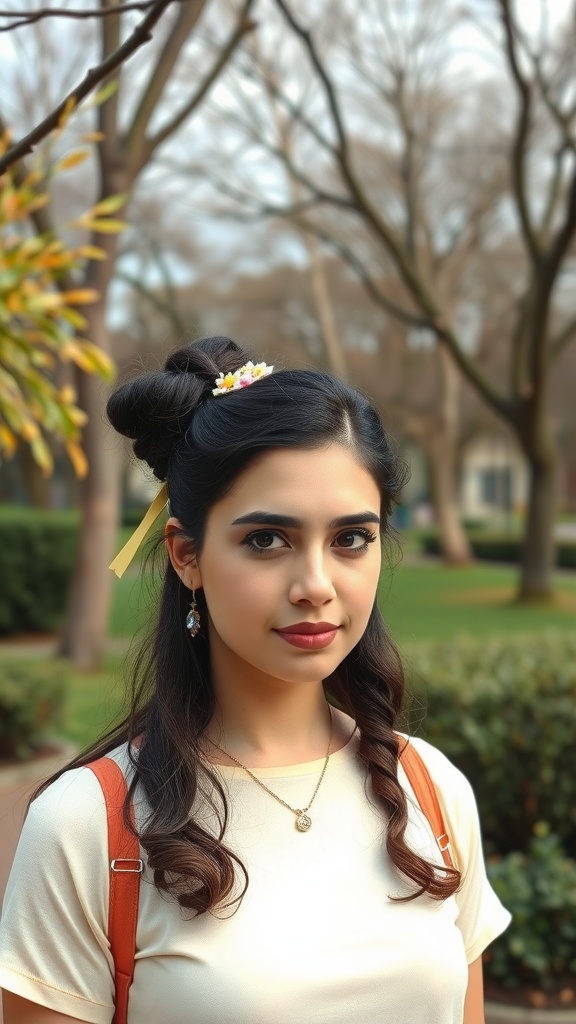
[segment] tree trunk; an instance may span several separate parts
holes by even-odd
[[[104,409],[108,391],[107,385],[96,376],[79,373],[78,386],[79,404],[88,415],[88,421],[83,433],[83,444],[90,470],[81,485],[81,525],[79,547],[71,589],[67,616],[60,647],[60,654],[71,659],[81,670],[96,670],[100,665],[105,652],[110,602],[114,577],[108,567],[114,553],[117,540],[120,495],[121,445],[105,418]],[[110,345],[106,323],[106,304],[109,281],[114,262],[116,239],[110,238],[103,243],[108,250],[108,260],[93,264],[85,286],[96,288],[100,296],[98,302],[86,308],[88,322],[87,337],[110,355]]]
[[[344,352],[335,322],[333,308],[328,289],[325,267],[318,240],[313,236],[305,232],[304,236],[310,259],[312,288],[326,354],[330,371],[346,383],[348,379],[348,372]]]
[[[457,483],[456,449],[450,437],[445,431],[438,430],[432,437],[421,443],[426,457],[429,475],[429,484],[436,522],[438,526],[440,542],[444,561],[450,565],[460,565],[469,564],[473,559],[468,539],[461,524]]]
[[[539,456],[529,455],[530,476],[529,495],[526,526],[521,567],[521,573],[517,601],[527,603],[547,603],[553,600],[553,575],[555,560],[554,527],[556,504],[556,459],[553,446],[550,444]]]
[[[428,460],[431,493],[444,561],[451,565],[460,565],[472,562],[472,555],[470,545],[460,520],[460,505],[458,491],[457,460],[457,443],[459,428],[459,404],[461,381],[458,370],[451,356],[443,346],[438,346],[438,356],[442,387],[438,422],[430,436],[422,441]]]

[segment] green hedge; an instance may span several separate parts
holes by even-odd
[[[42,631],[54,629],[60,624],[65,608],[69,582],[74,562],[78,539],[78,517],[72,512],[48,512],[23,508],[3,507],[0,511],[0,632],[6,634],[22,631]]]
[[[567,857],[556,834],[549,834],[541,825],[532,841],[527,854],[516,852],[487,865],[489,879],[501,900],[513,913],[513,919],[508,929],[490,948],[486,955],[486,972],[488,977],[505,988],[516,988],[522,985],[535,985],[552,992],[561,981],[576,974],[576,861]]]
[[[510,928],[490,946],[486,956],[486,977],[496,985],[511,989],[531,983],[556,991],[576,969],[576,635],[551,631],[489,641],[463,638],[448,642],[419,643],[408,666],[414,692],[412,718],[427,707],[419,732],[442,751],[462,770],[472,784],[479,807],[489,877],[502,902],[514,916]]]
[[[121,518],[122,526],[129,527],[133,529],[137,527],[144,517],[148,506],[142,505],[127,505],[122,509]]]
[[[45,743],[47,738],[57,730],[69,681],[68,671],[61,662],[41,661],[30,662],[23,659],[0,660],[0,759],[23,759],[30,756]]]
[[[537,823],[547,821],[552,832],[557,833],[568,850],[576,854],[576,633],[551,632],[489,640],[465,638],[449,642],[419,643],[408,666],[414,689],[428,708],[421,730],[424,736],[441,749],[466,774],[477,796],[487,852],[527,851]]]
[[[474,556],[480,560],[485,560],[516,564],[520,563],[522,548],[522,539],[518,537],[470,532],[468,537]],[[561,541],[556,546],[556,565],[561,568],[576,568],[576,544],[568,541]],[[431,555],[441,555],[441,549],[440,540],[437,534],[427,533],[421,535],[419,540],[423,553]]]

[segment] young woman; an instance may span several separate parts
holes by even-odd
[[[109,872],[104,798],[94,774],[83,765],[107,753],[128,777],[145,869],[140,894],[135,972],[129,998],[129,1024],[378,1024],[483,1024],[481,953],[510,920],[486,880],[474,799],[468,783],[441,753],[420,739],[412,739],[433,777],[452,840],[455,868],[446,867],[398,758],[401,738],[394,728],[404,692],[401,667],[376,605],[382,543],[402,477],[376,412],[361,394],[325,374],[247,365],[247,355],[230,339],[213,338],[183,347],[169,357],[164,371],[144,375],[114,392],[108,410],[113,427],[134,440],[134,450],[167,485],[170,512],[165,541],[168,555],[158,620],[149,657],[142,657],[132,712],[125,722],[56,777],[31,804],[7,889],[0,942],[0,984],[4,989],[5,1024],[111,1024],[114,1012],[113,966],[107,934]]]

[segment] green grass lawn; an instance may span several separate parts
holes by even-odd
[[[61,729],[66,738],[81,748],[103,734],[118,717],[123,706],[124,686],[123,657],[113,657],[109,656],[101,671],[92,673],[73,673]]]
[[[448,638],[464,633],[474,636],[502,636],[547,628],[572,629],[576,628],[576,573],[558,574],[556,578],[556,602],[548,607],[518,605],[513,600],[518,574],[514,568],[481,563],[461,568],[451,568],[431,561],[417,565],[399,565],[391,572],[384,570],[379,593],[380,607],[394,637],[400,645],[423,639]]]

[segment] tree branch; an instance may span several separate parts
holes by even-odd
[[[155,309],[169,320],[173,327],[177,335],[181,336],[185,334],[186,328],[177,309],[173,305],[171,301],[163,301],[157,294],[157,293],[144,284],[140,279],[122,270],[116,270],[116,278],[126,283],[136,291]]]
[[[256,23],[247,17],[254,0],[245,0],[233,32],[225,46],[220,50],[216,61],[196,91],[186,104],[153,136],[143,141],[142,164],[146,163],[151,157],[155,150],[179,128],[190,116],[202,101],[248,31],[252,31],[256,27]]]
[[[85,77],[51,113],[25,137],[8,149],[4,155],[0,157],[0,175],[21,158],[33,151],[34,147],[53,130],[57,128],[63,115],[73,101],[76,105],[94,90],[96,86],[128,59],[133,53],[150,40],[153,28],[166,10],[176,0],[155,0],[149,11],[132,33],[116,51],[87,73]]]
[[[252,204],[252,212],[246,216],[237,211],[227,211],[227,214],[237,220],[252,221],[268,217],[278,217],[282,219],[290,219],[323,205],[335,206],[338,208],[353,209],[347,200],[313,189],[313,195],[285,206],[276,206],[272,204],[257,202],[256,197],[248,192],[244,192],[232,185],[225,179],[218,177],[212,171],[211,175],[212,182],[216,189],[237,203],[240,207],[244,207],[248,204]]]
[[[537,265],[541,256],[541,248],[531,221],[526,191],[525,169],[524,165],[525,151],[530,129],[532,106],[532,95],[530,86],[523,77],[518,63],[514,33],[513,17],[511,11],[510,0],[499,0],[505,37],[505,51],[513,78],[516,84],[520,105],[515,137],[512,150],[512,174],[515,198],[524,237],[533,262]]]
[[[347,138],[334,86],[321,60],[311,35],[296,20],[284,0],[274,0],[295,34],[302,40],[325,91],[339,145],[333,150],[341,173],[355,201],[357,212],[364,222],[392,257],[403,281],[423,313],[422,321],[435,331],[439,341],[447,347],[459,368],[477,389],[491,407],[505,418],[511,419],[513,415],[513,404],[494,388],[472,358],[468,356],[440,311],[431,291],[415,264],[401,244],[390,226],[372,205],[356,177],[349,158]],[[507,8],[508,0],[500,0],[501,4]]]
[[[292,119],[306,129],[322,148],[334,156],[336,155],[334,145],[327,139],[326,139],[317,126],[305,116],[301,109],[286,96],[275,82],[270,81],[266,76],[265,81],[266,87],[278,102],[286,111]],[[257,75],[249,68],[242,68],[242,73],[249,79],[259,82]]]
[[[99,162],[101,179],[99,192],[101,196],[123,191],[125,187],[125,182],[112,181],[111,168],[117,169],[117,162],[115,158],[118,146],[118,116],[119,94],[117,89],[106,102],[98,105],[97,112],[98,129],[104,137],[97,149],[97,157]],[[100,33],[101,60],[106,61],[117,49],[120,44],[121,18],[117,16],[102,23]],[[112,10],[116,5],[114,0],[99,0],[102,10]],[[120,73],[119,68],[114,78],[118,81]]]
[[[553,243],[550,247],[537,283],[537,290],[534,301],[534,315],[531,322],[530,343],[530,370],[532,386],[537,389],[546,378],[546,364],[549,353],[546,343],[547,335],[547,326],[553,289],[561,263],[571,242],[576,234],[576,170],[571,183],[565,219]]]
[[[350,248],[314,223],[300,218],[296,219],[292,214],[288,213],[288,219],[295,221],[303,230],[315,235],[318,239],[326,244],[353,270],[368,294],[379,306],[399,321],[410,326],[415,327],[434,330],[434,325],[424,316],[418,314],[396,304],[383,292],[375,280],[369,273],[361,260]]]
[[[143,165],[142,152],[149,123],[184,45],[192,29],[197,22],[205,6],[206,0],[187,0],[180,8],[178,16],[169,33],[156,60],[155,66],[150,71],[147,84],[133,116],[132,121],[123,138],[122,148],[129,165],[139,169]]]
[[[106,9],[93,9],[89,10],[56,8],[46,8],[33,12],[0,10],[0,18],[21,19],[11,24],[0,27],[0,33],[10,32],[21,26],[31,25],[47,18],[65,18],[78,19],[102,18],[112,14],[121,14],[127,11],[145,11],[153,6],[154,0],[136,0],[136,2],[131,2],[116,4],[114,8]]]
[[[573,151],[576,151],[576,138],[571,130],[576,111],[574,107],[565,114],[554,101],[551,95],[549,85],[546,81],[542,73],[540,58],[535,54],[533,61],[536,76],[543,99],[549,112],[556,123],[560,131],[563,138],[564,145]]]
[[[348,149],[348,142],[341,113],[334,86],[327,73],[325,68],[320,59],[315,45],[312,40],[311,34],[298,23],[292,14],[284,0],[275,0],[276,4],[280,9],[288,23],[294,32],[303,42],[308,52],[311,61],[324,87],[337,137],[341,158],[345,159]]]
[[[566,151],[564,146],[556,151],[554,159],[554,171],[551,177],[546,205],[541,219],[540,232],[541,237],[545,244],[549,237],[550,229],[553,222],[554,215],[561,192],[563,169],[563,158]]]
[[[563,350],[576,334],[576,315],[570,320],[569,320],[550,342],[549,347],[549,355],[551,361],[558,357]]]

